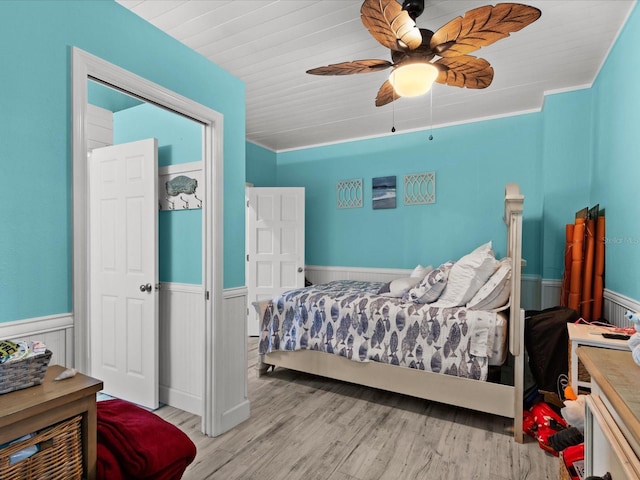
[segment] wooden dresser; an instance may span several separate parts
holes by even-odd
[[[84,478],[91,480],[95,479],[96,471],[96,442],[97,438],[96,425],[96,393],[104,387],[102,381],[80,374],[68,379],[57,382],[53,379],[65,369],[57,364],[48,368],[42,384],[16,391],[0,396],[0,444],[11,441],[24,435],[45,428],[79,414],[82,415],[81,429]]]
[[[577,350],[577,355],[591,376],[591,394],[587,399],[585,422],[585,461],[586,475],[594,475],[601,476],[610,471],[613,480],[640,479],[640,366],[633,361],[630,351],[624,351],[602,348],[581,346]]]

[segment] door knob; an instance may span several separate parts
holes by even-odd
[[[145,285],[143,284],[139,286],[141,292],[151,292],[152,288],[153,288],[151,284],[149,283]]]
[[[298,267],[297,271],[300,273],[304,270],[303,269],[302,267]]]

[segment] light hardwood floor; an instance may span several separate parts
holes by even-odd
[[[558,478],[558,459],[542,451],[534,440],[527,437],[523,445],[514,442],[511,433],[511,422],[507,419],[409,397],[281,369],[260,378],[254,373],[257,356],[257,339],[249,338],[249,396],[251,404],[251,416],[247,421],[219,437],[209,438],[200,433],[200,417],[166,406],[156,411],[159,415],[185,431],[198,447],[197,457],[185,473],[183,480],[374,480],[378,479],[399,480],[419,479],[440,480],[541,480]]]

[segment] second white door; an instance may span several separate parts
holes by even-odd
[[[247,187],[247,214],[246,245],[247,259],[246,277],[248,292],[248,336],[259,336],[259,320],[253,302],[271,299],[282,292],[304,286],[305,246],[305,204],[304,200],[305,190],[301,187]]]

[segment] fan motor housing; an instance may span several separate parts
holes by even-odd
[[[407,11],[410,17],[414,20],[423,13],[424,9],[424,0],[405,0],[402,6],[403,10]]]

